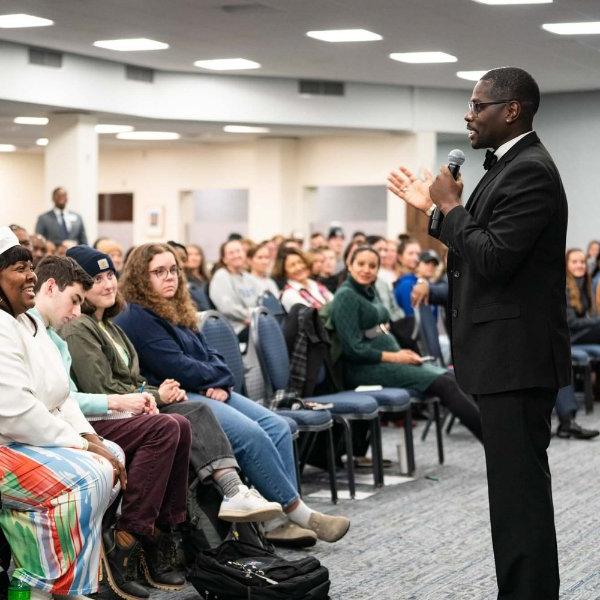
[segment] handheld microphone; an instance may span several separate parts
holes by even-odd
[[[448,167],[454,178],[456,180],[458,177],[461,165],[465,162],[465,154],[459,149],[453,149],[448,156]],[[441,232],[441,228],[444,216],[438,207],[435,208],[430,218],[428,229],[428,234],[438,239]]]

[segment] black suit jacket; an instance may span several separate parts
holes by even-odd
[[[520,140],[483,176],[466,205],[454,208],[444,218],[439,238],[449,247],[448,272],[450,286],[448,308],[450,316],[453,359],[456,376],[463,391],[474,394],[488,394],[535,387],[559,388],[570,383],[570,345],[566,317],[565,247],[567,222],[567,200],[557,168],[535,133],[531,133]]]

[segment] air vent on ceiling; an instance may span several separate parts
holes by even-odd
[[[137,81],[152,83],[154,78],[154,71],[153,69],[130,65],[125,65],[125,74],[127,79]]]
[[[224,4],[219,7],[223,12],[230,14],[240,14],[244,15],[252,13],[261,13],[274,11],[274,8],[258,2],[251,2],[236,2],[229,4]]]
[[[29,59],[29,63],[44,66],[58,68],[62,67],[63,53],[41,48],[28,47]]]
[[[315,80],[299,80],[298,83],[299,94],[332,96],[345,96],[345,84],[342,82],[338,82]]]

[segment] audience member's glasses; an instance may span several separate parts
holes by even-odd
[[[158,279],[162,280],[166,279],[168,274],[174,277],[178,277],[179,273],[179,270],[177,266],[173,266],[169,269],[165,269],[167,268],[162,267],[149,271],[151,274],[155,275]]]
[[[503,100],[484,102],[480,102],[468,101],[468,109],[472,114],[477,115],[487,106],[492,105],[503,104],[513,101],[510,99]]]

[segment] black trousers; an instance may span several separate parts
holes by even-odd
[[[500,600],[559,600],[559,574],[550,473],[547,456],[551,433],[550,416],[556,400],[557,389],[533,388],[502,393],[476,396],[480,409],[487,470],[492,538]]]

